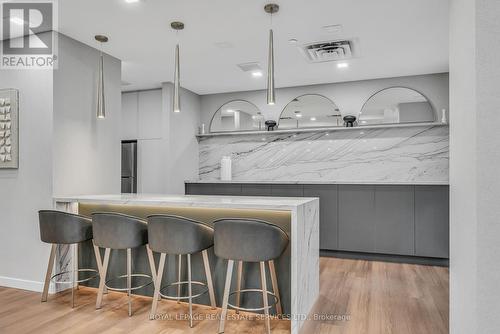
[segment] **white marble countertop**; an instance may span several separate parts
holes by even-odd
[[[406,182],[402,181],[302,181],[298,180],[294,181],[256,181],[234,180],[229,181],[215,180],[186,180],[185,183],[188,184],[197,184],[195,183],[204,184],[315,184],[330,184],[353,185],[449,185],[449,181],[410,181]]]
[[[303,205],[319,200],[318,198],[298,197],[239,196],[223,196],[201,195],[177,195],[155,194],[113,194],[108,195],[83,195],[54,197],[55,202],[85,203],[106,204],[116,204],[163,206],[186,207],[226,208],[253,209],[280,210],[293,210]]]

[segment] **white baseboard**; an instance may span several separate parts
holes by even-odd
[[[19,289],[38,292],[42,292],[44,283],[42,282],[15,278],[0,276],[0,286],[11,288]],[[52,294],[56,292],[55,288],[55,284],[51,283],[49,289],[49,293]]]

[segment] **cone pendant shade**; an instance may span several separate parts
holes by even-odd
[[[99,59],[98,72],[97,93],[96,106],[97,118],[101,119],[105,118],[105,103],[104,84],[104,80],[103,55],[101,52]]]
[[[274,105],[275,103],[275,98],[274,75],[274,56],[273,35],[273,31],[274,30],[270,29],[269,34],[269,47],[268,62],[267,85],[267,104],[270,105]]]
[[[180,71],[179,50],[179,46],[177,43],[175,50],[175,62],[174,77],[173,98],[173,111],[177,113],[180,112],[180,97],[179,93],[180,87]]]
[[[94,35],[95,40],[99,42],[101,47],[98,64],[97,90],[96,103],[96,115],[98,119],[104,119],[106,115],[105,100],[104,74],[104,59],[102,49],[102,44],[108,42],[108,37],[104,35]]]

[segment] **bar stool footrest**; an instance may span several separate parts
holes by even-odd
[[[179,282],[175,282],[164,286],[160,288],[160,296],[163,298],[173,300],[186,300],[190,298],[189,296],[174,296],[168,295],[162,292],[163,291],[171,287],[176,286],[185,285],[189,283],[189,281],[181,281]],[[201,296],[205,294],[209,291],[207,284],[202,282],[196,281],[191,281],[192,286],[193,285],[200,286],[204,287],[203,291],[195,295],[192,295],[191,298],[196,298]]]
[[[234,305],[228,302],[228,306],[235,310],[244,311],[248,312],[263,311],[267,309],[270,309],[278,303],[278,297],[273,293],[269,291],[266,291],[267,296],[272,296],[274,300],[273,302],[269,303],[268,307],[254,308],[245,308],[237,306]],[[243,289],[241,290],[236,290],[229,293],[229,297],[238,293],[242,294],[247,293],[253,293],[257,292],[261,294],[262,294],[263,290],[259,289]]]
[[[89,269],[81,268],[83,269],[74,270],[70,270],[57,273],[51,276],[50,280],[54,283],[61,284],[71,284],[73,283],[71,280],[67,281],[63,281],[55,280],[55,278],[59,277],[66,274],[71,274],[77,272],[77,273],[84,272],[92,272],[96,273],[96,274],[90,277],[83,279],[79,280],[75,280],[74,283],[83,283],[99,277],[99,273],[97,270],[93,269]]]
[[[116,276],[116,277],[110,279],[105,282],[105,286],[108,290],[115,291],[125,292],[129,290],[128,288],[123,288],[109,287],[108,283],[121,279],[127,278],[129,276],[125,274],[125,275]],[[131,274],[130,276],[131,278],[136,277],[142,277],[151,279],[146,283],[138,286],[131,287],[130,290],[132,291],[140,289],[145,287],[153,283],[153,280],[151,275],[143,274]]]

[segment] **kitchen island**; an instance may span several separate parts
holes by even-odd
[[[144,218],[149,215],[161,213],[179,215],[198,220],[211,224],[216,219],[227,217],[242,217],[263,219],[278,225],[286,231],[291,242],[276,263],[278,279],[284,312],[290,319],[291,333],[298,333],[302,324],[318,296],[319,290],[319,198],[225,196],[167,195],[147,195],[123,194],[121,195],[106,195],[58,197],[54,199],[56,209],[88,216],[95,212],[118,212]],[[216,294],[217,306],[221,305],[226,266],[226,261],[216,258],[212,250],[210,257]],[[145,249],[138,249],[133,252],[133,271],[137,272],[150,273]],[[259,287],[258,270],[257,264],[250,263],[245,265],[243,284],[247,287]],[[78,253],[79,265],[83,267],[95,266],[92,245],[88,243],[81,246]],[[125,267],[124,254],[115,253],[119,256],[112,256],[108,275],[113,276],[123,274]],[[61,246],[57,254],[57,265],[63,270],[72,266],[69,247]],[[163,285],[175,280],[176,257],[170,256],[167,260]],[[193,280],[203,280],[203,269],[201,256],[193,258]],[[152,295],[152,286],[137,290],[138,294]],[[249,298],[242,304],[255,305],[257,298]],[[194,301],[203,304],[209,304],[207,296]],[[89,283],[95,287],[96,282]]]

